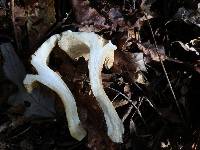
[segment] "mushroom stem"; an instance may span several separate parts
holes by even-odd
[[[73,95],[67,86],[58,74],[56,73],[47,66],[47,62],[49,57],[49,55],[56,43],[59,39],[61,35],[54,35],[51,37],[41,45],[41,46],[32,56],[31,64],[34,66],[38,73],[38,75],[27,75],[24,81],[25,87],[29,89],[32,85],[33,82],[37,81],[45,85],[57,93],[60,97],[64,105],[65,110],[68,123],[68,125],[71,136],[78,140],[82,140],[86,135],[85,131],[82,127],[78,116],[76,104]]]
[[[101,107],[104,113],[104,115],[108,129],[107,132],[108,132],[108,136],[112,139],[113,142],[121,143],[123,142],[122,137],[124,130],[123,124],[110,100],[106,94],[103,88],[101,76],[101,72],[103,67],[104,61],[108,55],[105,55],[111,52],[114,55],[114,50],[117,48],[109,42],[102,48],[92,47],[90,51],[89,66],[88,64],[89,69],[89,73],[91,86],[93,93]],[[111,58],[110,58],[111,60],[114,56]]]
[[[101,73],[103,66],[104,63],[108,69],[109,68],[112,67],[114,60],[114,50],[118,48],[110,42],[93,33],[79,32],[75,32],[67,31],[62,33],[61,38],[58,42],[58,44],[62,50],[64,50],[68,55],[74,59],[82,56],[88,59],[87,54],[88,52],[89,54],[89,65],[88,63],[90,82],[92,91],[101,108],[102,108],[108,129],[107,132],[112,141],[119,143],[122,143],[122,136],[124,132],[124,129],[123,124],[116,111],[110,100],[106,94],[105,92],[102,84]]]

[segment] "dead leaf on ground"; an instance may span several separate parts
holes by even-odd
[[[4,62],[3,67],[4,72],[7,78],[17,85],[20,88],[22,88],[23,79],[24,79],[26,74],[24,66],[17,55],[13,47],[10,43],[4,43],[0,45],[0,49],[3,57]]]
[[[196,63],[194,62],[200,60],[200,56],[198,51],[192,46],[191,47],[189,43],[184,44],[183,42],[179,41],[175,41],[171,43],[170,52],[170,57],[171,57],[184,62],[189,62]]]
[[[157,46],[157,48],[152,44],[148,41],[149,42],[141,43],[137,43],[139,49],[147,56],[152,60],[160,62],[160,58],[162,60],[165,60],[166,59],[165,50],[164,46],[160,45]]]
[[[25,111],[24,115],[27,117],[45,117],[50,118],[55,116],[55,97],[49,93],[49,91],[40,87],[35,89],[30,93],[24,92],[19,92],[10,96],[8,100],[8,103],[15,106],[20,105],[24,106],[25,107]]]
[[[193,47],[190,47],[188,43],[184,44],[184,43],[180,41],[176,41],[172,43],[176,43],[180,44],[180,45],[184,50],[189,52],[189,51],[193,52],[197,55],[200,55],[198,51]]]
[[[52,0],[35,0],[33,4],[27,5],[25,9],[26,9],[27,13],[27,26],[29,42],[29,47],[32,48],[36,46],[40,41],[41,39],[45,38],[45,33],[46,35],[48,31],[53,25],[56,21],[55,15],[56,16],[54,5],[54,1]]]
[[[50,117],[54,116],[55,112],[55,99],[48,90],[43,89],[40,87],[36,89],[34,89],[31,93],[27,93],[25,89],[24,90],[23,82],[25,75],[26,74],[24,66],[15,52],[13,46],[9,43],[5,43],[0,45],[0,46],[4,61],[3,67],[6,77],[18,86],[18,92],[10,96],[8,100],[9,104],[16,106],[20,104],[24,106],[25,106],[26,110],[25,111],[25,116],[30,117],[36,116],[39,117]]]
[[[200,27],[200,8],[199,8],[196,10],[185,9],[184,7],[180,7],[177,12],[174,16],[174,18],[179,19],[181,19],[187,22],[187,21],[192,23]]]
[[[103,29],[106,29],[110,26],[106,25],[106,19],[98,13],[95,9],[90,7],[89,5],[89,1],[83,0],[71,0],[72,2],[72,6],[75,11],[74,11],[77,23],[81,24],[79,31],[97,31],[95,32],[100,31]]]
[[[143,53],[134,53],[121,51],[117,51],[115,52],[115,56],[114,67],[113,65],[114,72],[122,73],[123,72],[127,72],[129,75],[130,80],[143,84],[145,84],[145,81],[142,74],[141,75],[141,71],[146,71],[145,62],[145,58],[143,57]]]

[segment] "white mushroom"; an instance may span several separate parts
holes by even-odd
[[[107,131],[109,136],[113,142],[118,142],[116,143],[122,142],[122,136],[124,132],[124,129],[123,124],[118,115],[114,107],[105,92],[103,88],[101,76],[101,72],[104,64],[109,68],[112,67],[114,60],[114,50],[118,48],[110,42],[93,33],[79,32],[75,32],[67,31],[62,33],[61,38],[62,39],[58,41],[58,44],[67,54],[73,58],[77,58],[81,56],[84,56],[87,60],[88,58],[88,52],[89,54],[89,62],[88,66],[89,70],[90,82],[92,91],[98,102],[103,111],[107,126],[108,130]]]
[[[61,36],[57,34],[49,38],[35,53],[32,57],[31,64],[35,67],[38,72],[38,75],[27,75],[24,81],[24,83],[28,89],[31,87],[26,85],[32,85],[33,81],[38,81],[47,86],[56,92],[60,96],[65,108],[69,129],[72,136],[78,140],[80,140],[87,134],[82,127],[81,127],[74,98],[68,87],[66,85],[62,80],[59,75],[50,69],[47,65],[48,58],[50,53],[58,40],[59,47],[66,52],[70,57],[74,59],[82,56],[89,60],[88,66],[91,86],[92,91],[98,102],[103,111],[107,126],[108,130],[107,131],[109,136],[113,142],[119,143],[123,142],[122,137],[124,130],[123,124],[116,111],[114,107],[106,94],[103,88],[101,76],[101,72],[104,64],[108,68],[112,67],[114,60],[114,51],[117,47],[110,42],[93,33],[80,32],[76,32],[66,31],[61,34]]]
[[[68,123],[68,125],[71,136],[78,140],[82,140],[86,135],[86,132],[82,127],[78,116],[76,104],[73,95],[69,89],[59,75],[52,70],[47,66],[47,62],[49,58],[50,53],[58,40],[59,40],[60,36],[60,35],[56,34],[51,37],[41,45],[41,46],[32,56],[31,64],[34,66],[38,73],[38,75],[32,75],[28,74],[24,80],[25,87],[30,90],[33,82],[37,81],[45,85],[57,93],[60,97],[63,103],[65,110]]]

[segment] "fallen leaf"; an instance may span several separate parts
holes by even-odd
[[[3,67],[4,72],[6,77],[18,86],[18,92],[10,96],[8,100],[8,103],[12,105],[17,106],[20,104],[24,106],[25,106],[26,110],[24,115],[28,117],[34,117],[32,116],[43,117],[53,117],[55,113],[55,106],[54,108],[55,103],[54,96],[53,96],[45,89],[41,87],[34,89],[31,93],[27,93],[25,89],[24,90],[23,81],[24,79],[26,74],[25,69],[23,63],[22,63],[14,50],[13,46],[9,43],[4,43],[0,45],[0,49],[4,60]]]
[[[113,106],[116,108],[124,106],[128,104],[128,101],[123,99],[121,100],[119,100],[113,101]]]
[[[92,31],[101,31],[102,29],[106,29],[110,27],[107,25],[106,24],[106,19],[98,13],[95,9],[90,7],[89,5],[89,1],[83,0],[71,0],[72,2],[72,7],[73,7],[75,11],[74,11],[76,19],[76,21],[80,24],[81,24],[79,31],[91,32]]]
[[[176,42],[172,42],[170,46],[171,46],[170,51],[170,57],[175,58],[182,61],[189,62],[193,62],[198,61],[200,57],[198,56],[200,56],[198,51],[193,47],[191,46],[190,48],[189,43],[184,44],[183,42],[179,41],[174,41]]]
[[[101,16],[100,15],[94,8],[89,7],[89,2],[85,0],[72,0],[72,5],[75,10],[76,21],[79,23],[84,24],[92,23],[102,25],[104,25],[105,21],[105,18]]]
[[[151,7],[153,3],[155,3],[156,0],[142,0],[141,5],[140,6],[143,11],[148,14],[152,14],[154,12],[151,11]]]
[[[175,19],[181,19],[187,22],[187,21],[192,23],[195,24],[200,27],[200,8],[199,8],[196,10],[185,9],[184,7],[180,7],[177,12],[174,16]]]
[[[135,63],[137,67],[137,71],[148,71],[146,69],[145,62],[145,58],[143,54],[144,53],[133,53],[133,58],[134,56]]]
[[[194,47],[190,47],[187,42],[185,45],[184,43],[180,41],[176,41],[172,43],[176,43],[180,44],[180,45],[185,51],[189,51],[193,52],[197,55],[199,55],[199,53]]]
[[[147,58],[147,56],[152,60],[160,62],[160,58],[162,60],[165,60],[166,59],[165,50],[164,46],[160,45],[157,46],[157,48],[152,44],[148,41],[149,42],[141,43],[137,43],[138,47],[146,56]]]
[[[125,93],[130,100],[131,98],[131,93],[132,95],[130,85],[126,83],[124,87],[124,95]]]
[[[108,13],[109,19],[111,20],[112,24],[112,30],[117,30],[115,29],[119,26],[123,27],[122,26],[124,27],[125,26],[125,22],[123,17],[121,13],[119,8],[111,8],[109,12]]]
[[[120,73],[124,72],[128,72],[129,76],[128,78],[129,78],[133,81],[143,84],[145,84],[145,82],[143,76],[140,72],[142,71],[146,71],[145,62],[145,58],[143,57],[143,53],[135,53],[120,51],[115,51],[115,58],[114,65],[113,67],[115,72],[120,72]]]
[[[23,79],[24,79],[26,74],[24,66],[20,60],[19,59],[13,47],[10,43],[4,43],[0,45],[0,49],[4,60],[3,69],[6,76],[6,77],[14,83],[20,88],[22,88]]]
[[[26,107],[24,114],[27,117],[47,117],[47,118],[56,116],[55,115],[55,97],[50,94],[49,93],[46,89],[39,87],[40,88],[32,89],[34,90],[30,93],[20,91],[15,94],[11,95],[8,100],[8,103],[15,106],[20,105],[22,105]]]
[[[189,44],[193,47],[199,52],[200,52],[200,37],[199,37],[196,39],[191,40]]]
[[[28,32],[29,43],[29,47],[31,48],[35,47],[42,38],[44,38],[48,31],[53,25],[56,21],[56,17],[55,19],[56,14],[54,6],[55,5],[53,0],[35,0],[37,1],[33,1],[33,3],[28,3],[30,4],[26,6],[27,16],[27,22],[26,24]]]

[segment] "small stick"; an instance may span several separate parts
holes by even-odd
[[[17,49],[21,49],[21,46],[18,40],[18,35],[15,21],[15,0],[11,0],[11,6],[10,4],[11,10],[11,18],[14,32],[15,39],[17,47]]]
[[[174,98],[175,102],[179,112],[180,116],[184,123],[185,123],[185,120],[182,113],[179,103],[177,99],[174,91],[172,87],[171,83],[167,74],[167,72],[165,68],[164,64],[158,51],[158,49],[157,42],[156,42],[152,27],[151,26],[150,22],[145,12],[144,13],[145,17],[147,20],[150,28],[154,43],[156,50],[156,52],[158,56],[162,67],[168,83],[172,94]]]
[[[131,99],[129,99],[126,95],[119,91],[113,88],[109,87],[108,88],[116,92],[121,95],[128,100],[129,104],[130,102],[131,104],[136,110],[138,114],[142,119],[143,121],[143,119],[142,115],[138,107],[133,103]]]

